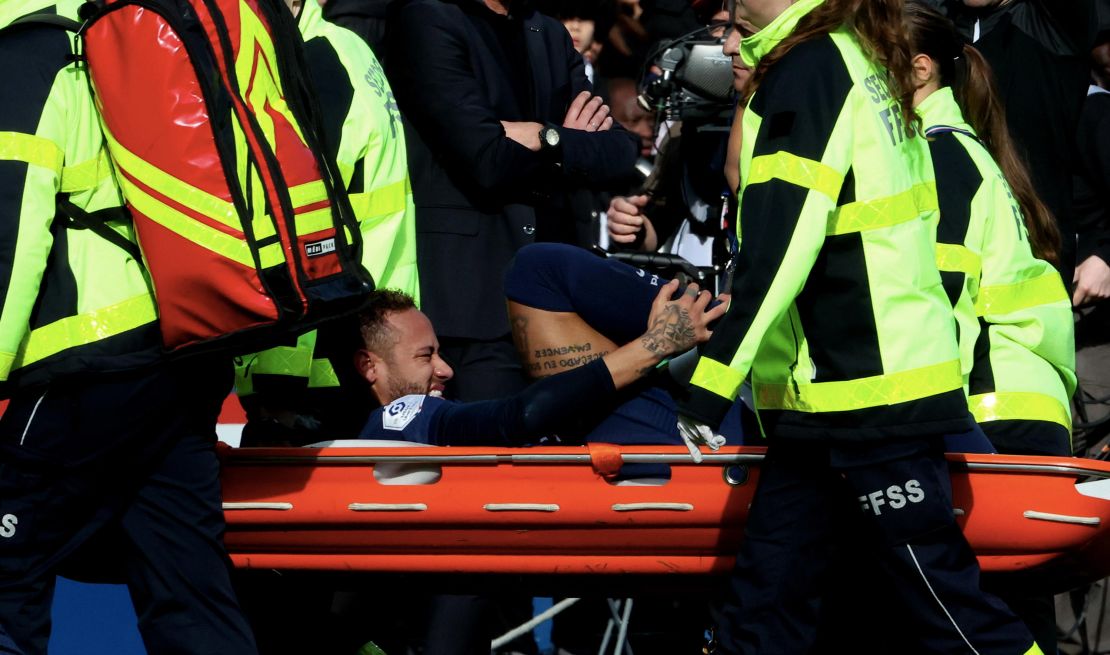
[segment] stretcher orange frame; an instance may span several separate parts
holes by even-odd
[[[485,448],[361,447],[221,449],[228,550],[239,567],[339,571],[471,573],[710,574],[731,570],[765,450],[757,447],[725,447],[695,465],[683,447],[594,445],[587,447]],[[1034,574],[1041,587],[1061,590],[1110,575],[1110,463],[1090,459],[950,454],[955,512],[985,571]],[[662,485],[624,486],[607,481],[621,463],[669,463],[672,478]]]

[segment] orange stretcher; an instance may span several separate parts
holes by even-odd
[[[222,449],[224,506],[228,524],[226,544],[239,567],[298,570],[464,573],[714,574],[731,570],[765,450],[757,447],[725,447],[695,465],[683,447],[591,445],[587,447],[485,448],[441,448],[391,442],[340,442],[346,447]],[[1091,459],[951,454],[955,512],[985,571],[1030,575],[1045,589],[1062,590],[1110,575],[1110,463]],[[608,481],[623,463],[668,463],[671,480]]]

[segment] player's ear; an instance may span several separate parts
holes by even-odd
[[[380,370],[381,358],[366,349],[358,349],[354,355],[354,363],[361,376],[371,385],[375,383],[381,374]]]

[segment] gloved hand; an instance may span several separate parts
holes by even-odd
[[[678,431],[689,451],[694,462],[699,463],[704,459],[699,446],[704,445],[715,451],[725,444],[725,437],[714,432],[709,426],[689,417],[678,415]]]

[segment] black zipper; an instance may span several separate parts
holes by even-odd
[[[794,318],[795,310],[792,308],[788,310],[788,318],[794,343],[794,359],[789,368],[791,384],[798,400],[801,400],[800,388],[796,378],[796,370],[799,364],[800,356],[800,342],[795,325]]]

